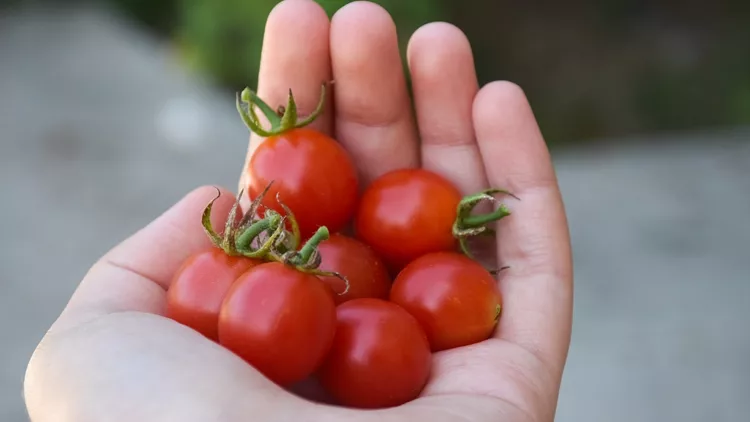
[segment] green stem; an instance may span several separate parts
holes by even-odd
[[[252,242],[263,232],[270,229],[275,230],[281,220],[280,215],[276,214],[270,216],[251,225],[237,236],[235,244],[237,249],[241,252],[252,250]]]
[[[510,215],[510,211],[505,205],[500,205],[494,212],[485,214],[477,215],[471,215],[466,217],[462,219],[462,226],[465,228],[474,228],[482,226],[501,219],[505,217]]]
[[[326,226],[321,226],[313,235],[304,245],[300,250],[297,256],[298,261],[299,265],[303,265],[309,261],[313,253],[317,248],[322,241],[328,240],[330,235],[329,231]]]
[[[254,251],[243,251],[242,254],[247,257],[252,258],[265,258],[270,257],[273,259],[276,255],[274,251],[274,246],[284,230],[284,219],[285,218],[281,217],[277,224],[277,226],[274,231],[269,238],[265,241],[261,247]]]

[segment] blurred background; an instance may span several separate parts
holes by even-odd
[[[480,80],[509,79],[524,87],[552,150],[570,219],[576,266],[576,303],[573,341],[559,405],[557,421],[742,421],[750,415],[750,221],[750,2],[743,0],[598,0],[573,0],[566,2],[514,2],[498,0],[381,0],[398,25],[403,45],[419,25],[436,19],[452,22],[467,32],[474,49]],[[201,183],[235,187],[248,133],[234,111],[234,93],[246,85],[254,87],[265,19],[275,0],[126,0],[74,1],[6,0],[0,3],[0,314],[0,421],[27,421],[20,388],[27,359],[92,262],[114,244],[155,217],[187,191]],[[332,14],[348,0],[318,1]]]

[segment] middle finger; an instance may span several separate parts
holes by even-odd
[[[336,138],[346,147],[359,167],[362,188],[374,179],[393,169],[419,166],[418,142],[399,50],[395,25],[387,12],[381,7],[373,3],[361,1],[351,3],[339,10],[332,19],[330,45],[334,84]]]
[[[422,27],[411,38],[408,50],[408,61],[413,81],[418,123],[422,141],[422,165],[427,169],[439,173],[455,184],[463,194],[471,194],[486,188],[486,178],[482,161],[475,138],[472,120],[472,105],[478,90],[478,85],[471,48],[468,40],[461,30],[447,23],[432,23]]]

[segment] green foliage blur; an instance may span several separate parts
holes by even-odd
[[[555,144],[665,130],[678,130],[750,124],[750,0],[681,0],[679,4],[668,0],[572,0],[565,2],[519,2],[507,0],[378,0],[396,20],[403,51],[410,34],[424,23],[437,20],[449,21],[464,30],[472,43],[480,83],[503,78],[522,85],[529,97],[546,138]],[[219,85],[234,92],[246,86],[255,86],[266,18],[278,0],[107,0],[116,4],[133,17],[158,33],[171,38],[187,64]],[[330,15],[351,0],[317,0]]]
[[[188,63],[196,69],[212,77],[216,82],[234,89],[256,85],[265,22],[268,15],[279,0],[178,0],[177,5],[180,18],[174,31],[174,35]],[[381,0],[377,2],[399,18],[400,28],[404,38],[422,24],[438,18],[439,2],[432,0]],[[350,1],[346,0],[323,0],[318,1],[330,15]]]

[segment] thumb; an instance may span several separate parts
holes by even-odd
[[[52,330],[63,330],[109,313],[129,311],[163,314],[166,300],[166,292],[172,277],[184,260],[194,253],[211,246],[210,241],[203,231],[201,224],[201,216],[206,205],[217,196],[217,188],[205,186],[192,191],[151,223],[112,249],[93,265],[76,290],[63,313],[55,324]],[[235,199],[232,193],[221,189],[212,210],[212,224],[216,227],[222,226]]]

